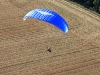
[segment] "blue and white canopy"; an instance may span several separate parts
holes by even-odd
[[[24,16],[23,20],[26,20],[28,18],[32,18],[44,21],[49,23],[53,25],[58,28],[65,33],[67,33],[69,28],[68,24],[67,23],[60,15],[53,11],[48,9],[42,8],[38,8],[40,9],[35,9],[30,11]]]

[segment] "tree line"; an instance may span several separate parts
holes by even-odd
[[[85,7],[97,12],[98,13],[100,14],[100,0],[68,0],[71,1],[76,2],[84,6]]]

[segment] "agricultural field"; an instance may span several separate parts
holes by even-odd
[[[95,14],[90,11],[86,10],[85,9],[80,7],[73,3],[68,2],[63,0],[0,0],[0,75],[100,75],[100,16]],[[55,27],[45,22],[34,19],[28,19],[24,22],[23,19],[24,15],[29,11],[37,8],[47,8],[55,11],[61,15],[68,23],[70,28],[69,32],[65,34]],[[51,53],[47,51],[47,47],[51,47]]]

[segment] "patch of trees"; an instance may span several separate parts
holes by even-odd
[[[76,2],[84,6],[85,7],[97,12],[98,13],[100,14],[100,0],[68,0],[71,1]]]

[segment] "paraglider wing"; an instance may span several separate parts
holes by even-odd
[[[36,9],[32,10],[25,15],[23,19],[24,20],[26,20],[28,18],[33,18],[47,22],[53,25],[58,28],[65,33],[67,33],[69,28],[68,24],[67,23],[60,15],[53,11],[48,9],[42,8],[38,8],[40,9]]]

